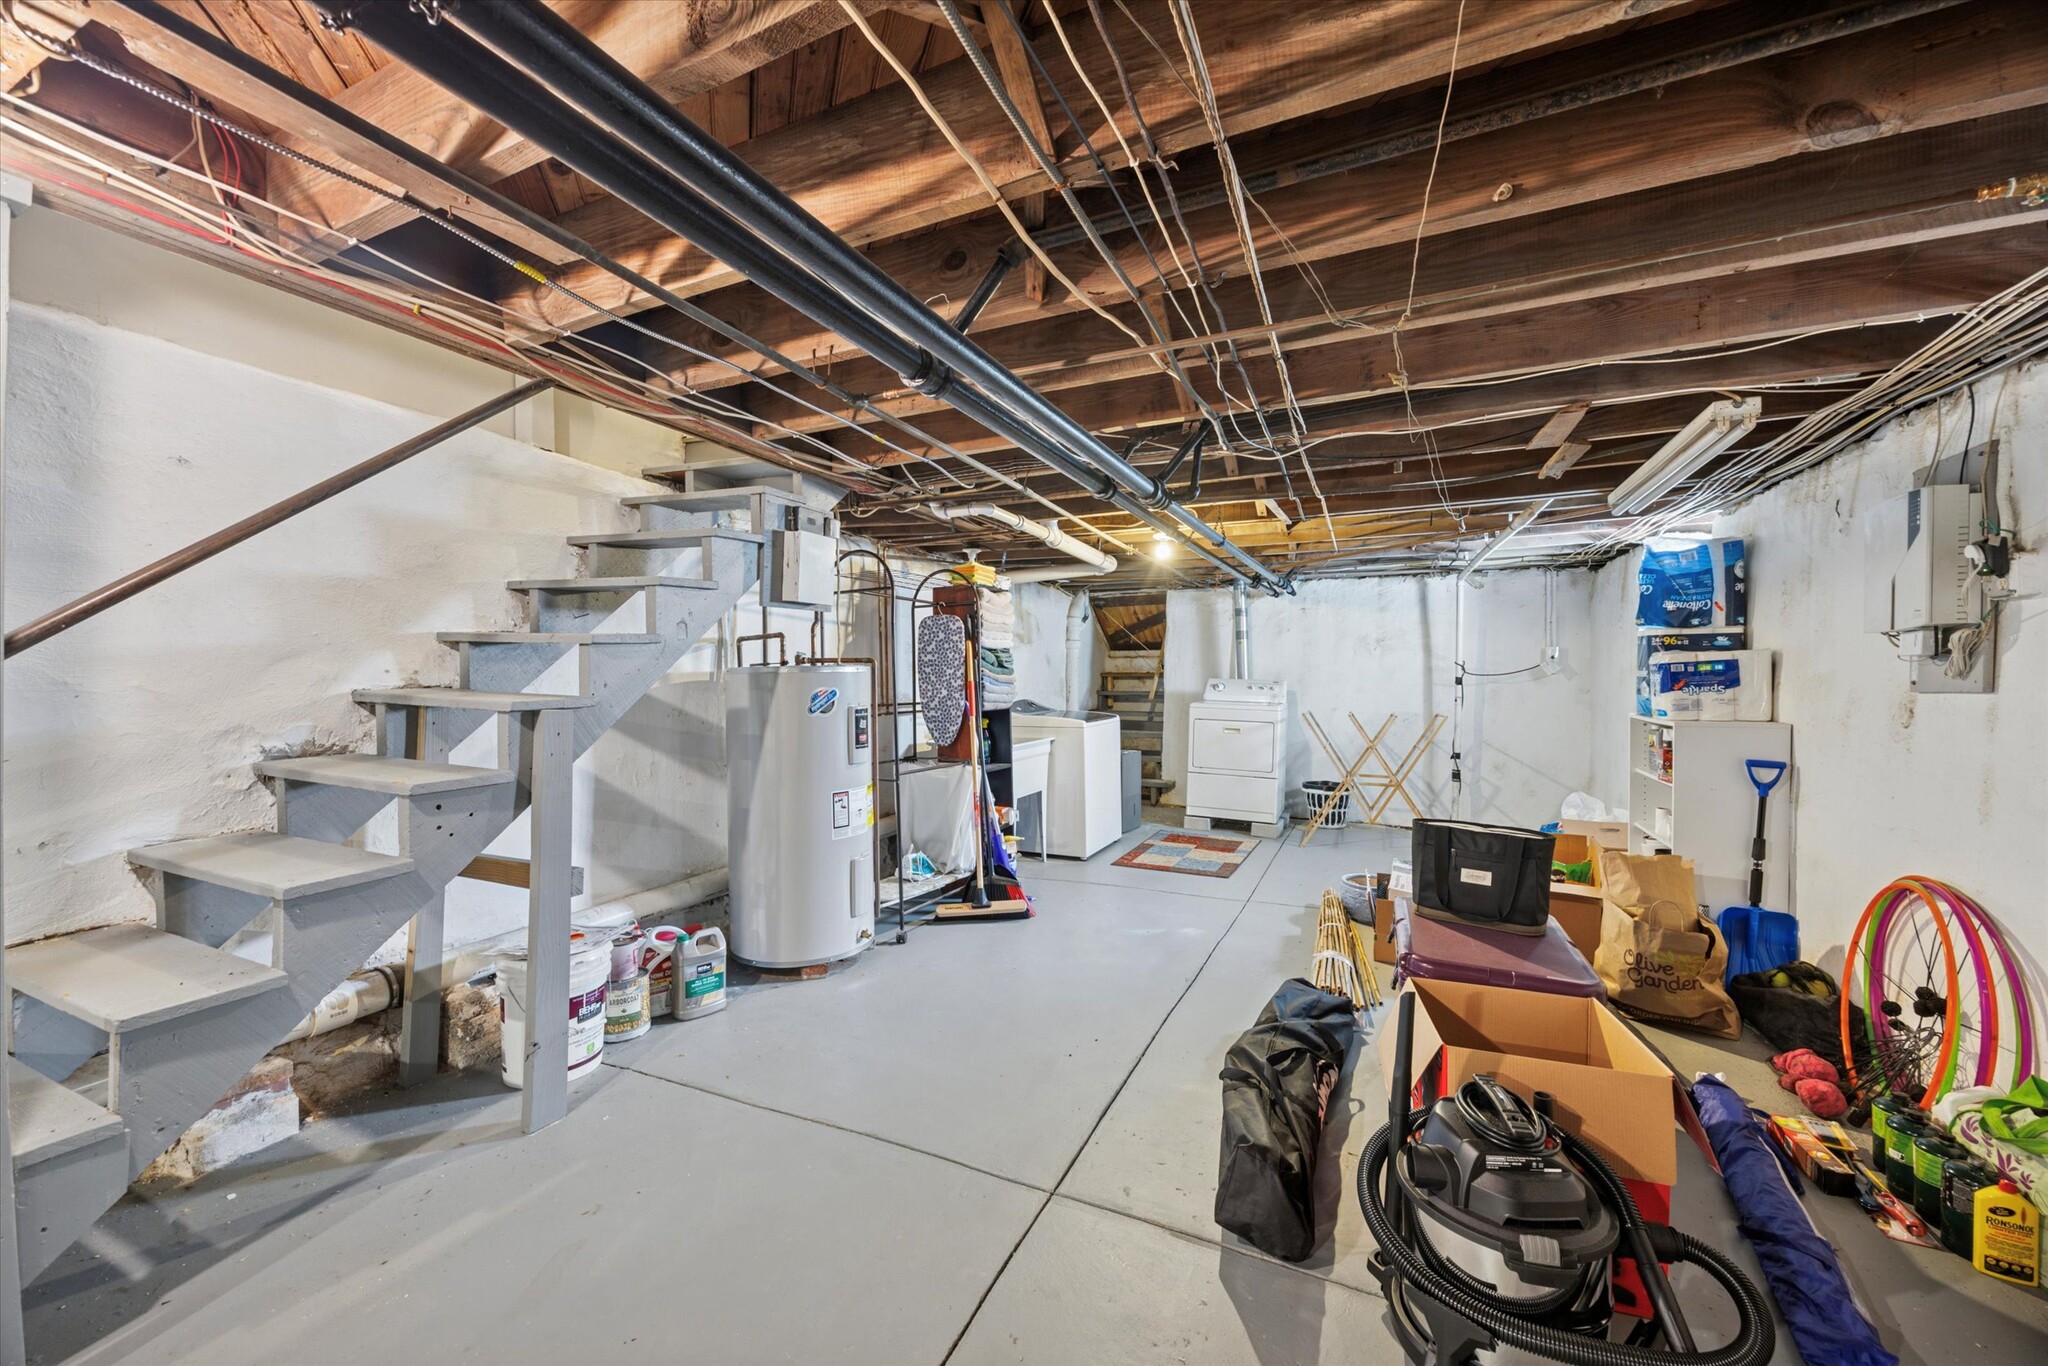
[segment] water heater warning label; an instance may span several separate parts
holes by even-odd
[[[872,801],[871,788],[835,791],[831,795],[832,824],[832,838],[836,840],[863,834],[872,822]]]

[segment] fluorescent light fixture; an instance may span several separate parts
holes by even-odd
[[[1758,397],[1716,401],[1685,426],[1607,497],[1611,510],[1622,515],[1639,514],[1754,429],[1762,408]]]
[[[1487,541],[1463,566],[1459,576],[1461,582],[1469,580],[1482,565],[1512,539],[1525,530],[1551,505],[1555,498],[1544,498],[1530,504],[1514,515],[1502,532]]]

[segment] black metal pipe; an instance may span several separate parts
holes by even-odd
[[[1019,249],[1013,244],[1006,244],[997,254],[988,271],[953,319],[951,324],[955,331],[966,334],[980,313],[994,296],[1005,278],[1018,261]]]
[[[994,402],[995,431],[1014,440],[1020,428],[1056,444],[1069,458],[1100,470],[1127,492],[1147,502],[1158,494],[1156,484],[937,315],[731,152],[678,114],[670,104],[543,4],[477,0],[443,8],[429,0],[429,13],[481,41],[620,140],[806,269],[925,355],[910,368],[880,354],[915,390],[952,401],[962,378]],[[1268,593],[1285,591],[1284,580],[1188,510],[1170,501],[1161,510],[1235,562],[1230,572],[1247,575]],[[323,10],[347,10],[333,0],[317,0]],[[1019,444],[1044,458],[1036,442],[1019,439]],[[867,350],[851,333],[840,333]]]
[[[1155,478],[1163,496],[1167,486],[1190,456],[1194,456],[1196,461],[1196,472],[1191,482],[1189,497],[1197,496],[1200,486],[1200,454],[1210,433],[1210,428],[1205,424],[1198,423]]]
[[[76,625],[395,466],[552,388],[551,381],[528,381],[179,550],[108,583],[6,634],[3,649],[8,658]]]
[[[459,97],[551,153],[665,227],[703,247],[791,305],[889,365],[902,369],[930,369],[931,356],[880,326],[875,319],[742,230],[724,212],[588,124],[538,84],[447,24],[424,25],[405,7],[393,4],[357,8],[337,0],[315,0],[317,7],[352,26]],[[960,412],[1023,448],[1078,485],[1159,531],[1175,530],[1101,471],[1078,459],[1027,420],[1000,407],[971,387],[953,385],[946,399]],[[1237,576],[1244,572],[1200,545],[1190,547],[1224,572]]]

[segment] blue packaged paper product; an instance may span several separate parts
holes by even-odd
[[[1745,650],[1720,654],[1658,654],[1649,665],[1652,715],[1662,718],[1724,721],[1772,719],[1773,667],[1769,650]]]
[[[1655,689],[1650,667],[1652,657],[1661,654],[1739,651],[1746,647],[1746,630],[1706,628],[1685,630],[1639,630],[1635,678],[1635,706],[1637,715],[1648,716],[1655,714],[1653,703]]]
[[[1727,538],[1713,541],[1645,547],[1638,571],[1637,625],[1657,629],[1687,629],[1746,625],[1746,565],[1742,538]]]

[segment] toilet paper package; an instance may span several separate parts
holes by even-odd
[[[1744,541],[1739,537],[1715,540],[1646,546],[1638,570],[1639,595],[1636,619],[1640,627],[1662,630],[1746,626],[1746,568]]]
[[[1651,661],[1656,655],[1740,651],[1746,647],[1746,631],[1739,629],[1706,628],[1686,630],[1639,630],[1635,676],[1635,707],[1638,715],[1649,716],[1654,714],[1654,682],[1651,671]]]

